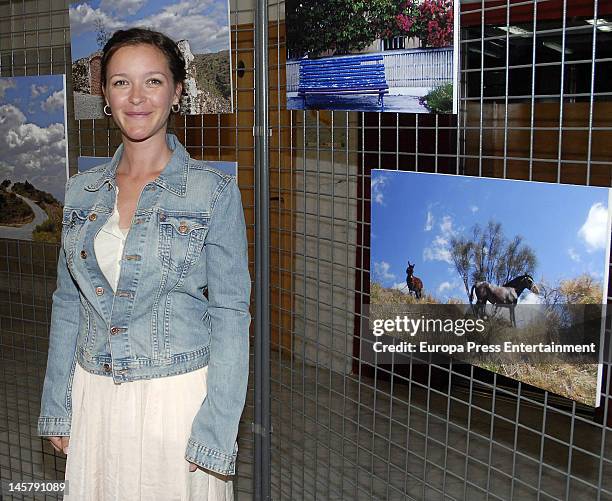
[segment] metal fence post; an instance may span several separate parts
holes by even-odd
[[[253,131],[255,138],[255,300],[254,397],[254,500],[267,500],[271,499],[270,408],[270,328],[269,305],[269,141],[268,84],[268,13],[266,0],[257,0],[255,18],[255,126]]]

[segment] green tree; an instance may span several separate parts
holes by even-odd
[[[287,47],[291,57],[301,57],[305,55],[316,57],[329,50],[338,55],[345,54],[363,49],[385,34],[398,9],[398,0],[287,0],[286,7]]]
[[[111,35],[108,31],[101,17],[97,17],[94,22],[96,30],[96,42],[100,50],[102,50],[109,39]]]
[[[461,235],[450,238],[449,247],[452,261],[464,285],[466,292],[469,298],[470,282],[485,281],[498,285],[502,285],[517,276],[526,273],[533,274],[537,264],[537,258],[532,248],[525,244],[521,236],[517,235],[509,240],[504,234],[502,224],[491,220],[484,228],[477,224],[473,226],[468,233],[469,237]]]

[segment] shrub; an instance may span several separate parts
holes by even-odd
[[[421,35],[419,35],[424,46],[429,47],[445,47],[453,44],[454,13],[452,0],[424,0],[419,8],[419,23],[421,26]]]
[[[453,109],[453,83],[449,83],[437,87],[431,91],[421,99],[421,104],[425,105],[432,113],[452,113]]]
[[[413,37],[418,37],[423,47],[445,47],[453,44],[454,15],[452,0],[424,0],[420,3],[415,0],[407,0],[400,3],[397,12],[389,24],[385,36],[390,37],[396,36]]]

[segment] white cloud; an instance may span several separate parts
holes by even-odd
[[[374,275],[376,279],[384,281],[393,280],[396,278],[395,274],[389,272],[390,264],[384,261],[379,262],[374,262]]]
[[[56,123],[43,127],[27,122],[25,115],[15,105],[7,104],[0,106],[0,151],[2,151],[2,160],[0,164],[0,179],[10,176],[12,181],[20,181],[29,180],[36,187],[52,193],[57,197],[62,198],[66,179],[65,172],[66,159],[65,154],[65,141],[64,124]]]
[[[453,234],[452,223],[453,225],[451,216],[443,216],[442,223],[440,223],[440,229],[444,235],[451,235]]]
[[[595,203],[590,209],[585,222],[578,232],[578,236],[582,238],[589,252],[606,249],[607,242],[610,237],[607,233],[608,210],[606,206],[601,203]]]
[[[442,221],[439,225],[439,233],[434,238],[430,245],[424,248],[423,253],[423,261],[443,261],[452,264],[452,260],[449,245],[450,239],[454,234],[452,216],[447,215],[442,217]]]
[[[146,4],[146,0],[103,0],[100,4],[100,9],[104,11],[128,15],[132,15],[139,11],[142,7],[142,6]]]
[[[41,108],[47,112],[51,112],[55,111],[59,109],[63,109],[64,105],[64,90],[59,90],[50,95],[46,100],[41,103]]]
[[[385,186],[388,179],[385,175],[378,175],[371,179],[371,193],[372,201],[381,205],[384,205],[384,195],[383,190]]]
[[[526,290],[520,297],[518,300],[518,304],[541,304],[543,303],[543,299],[538,295],[528,290]]]
[[[448,247],[449,241],[440,235],[437,235],[431,245],[425,248],[423,252],[423,257],[424,261],[443,261],[451,264],[452,260],[450,250]]]
[[[110,34],[124,26],[124,23],[107,14],[102,9],[94,9],[88,3],[83,3],[69,8],[71,34],[72,38],[87,32],[97,32],[96,22],[100,22]]]
[[[70,8],[70,18],[72,35],[76,36],[89,32],[97,32],[97,22],[102,24],[109,34],[118,29],[134,26],[148,27],[163,32],[176,41],[183,40],[188,40],[194,53],[218,52],[229,48],[229,32],[227,6],[224,2],[216,0],[185,0],[167,6],[151,15],[132,21],[128,21],[123,17],[130,12],[119,9],[119,5],[125,6],[130,9],[136,9],[141,0],[104,0],[100,8],[95,9],[85,2]]]
[[[470,210],[473,214],[477,212],[478,212],[479,208],[478,206],[472,205],[471,207],[470,205]]]
[[[461,287],[461,283],[456,281],[451,282],[445,281],[447,282],[442,282],[438,287],[438,292],[441,293],[451,291],[460,287]]]
[[[434,217],[431,211],[428,211],[427,214],[426,222],[425,224],[424,231],[430,231],[433,229],[434,223]]]
[[[0,78],[0,99],[3,98],[6,90],[11,88],[15,88],[16,86],[14,79],[10,78]]]
[[[410,294],[410,290],[407,286],[406,282],[395,282],[391,287],[392,289],[397,290],[398,290],[404,294]]]
[[[48,92],[48,87],[49,86],[32,84],[31,87],[31,97],[34,98],[38,97],[39,95],[44,94]]]
[[[580,256],[573,248],[569,248],[568,250],[568,254],[571,260],[575,262],[579,262],[581,261],[581,257]]]

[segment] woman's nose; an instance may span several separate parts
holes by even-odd
[[[142,103],[144,100],[144,94],[141,89],[137,86],[132,86],[131,92],[129,98],[129,99],[131,103],[136,105]]]

